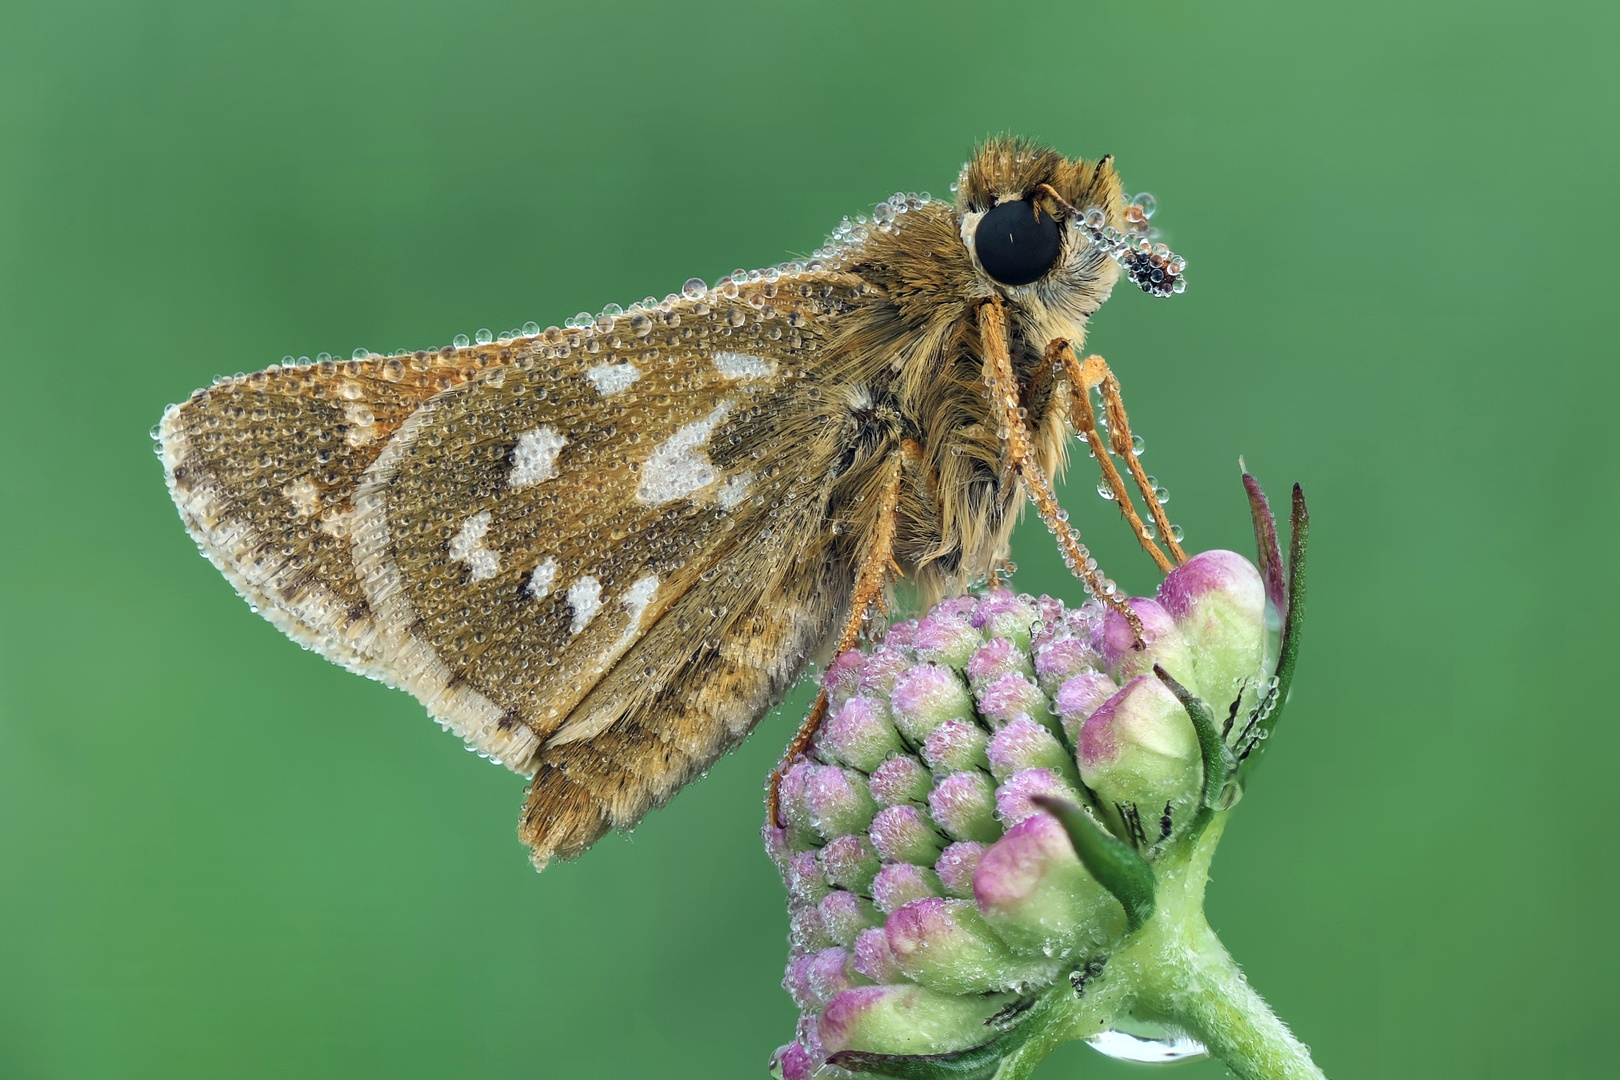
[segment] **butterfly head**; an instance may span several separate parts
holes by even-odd
[[[956,188],[961,240],[986,287],[1024,305],[1045,308],[1083,320],[1107,298],[1120,273],[1152,296],[1169,296],[1184,290],[1185,262],[1157,240],[1148,220],[1156,210],[1151,196],[1126,197],[1110,156],[1095,162],[1072,160],[1023,140],[1000,137],[985,144],[965,166]]]

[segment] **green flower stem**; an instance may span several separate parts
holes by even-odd
[[[1203,904],[1209,865],[1229,813],[1219,811],[1202,834],[1178,851],[1167,851],[1158,861],[1157,907],[1149,921],[1110,957],[1102,971],[1087,982],[1082,996],[1059,983],[1035,1008],[1044,1014],[1029,1017],[1031,1032],[1027,1042],[1004,1060],[994,1080],[1024,1080],[1058,1044],[1090,1037],[1130,1017],[1166,1023],[1199,1039],[1242,1080],[1326,1080],[1307,1052],[1251,987],[1204,917]]]

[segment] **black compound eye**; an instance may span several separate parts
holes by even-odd
[[[1003,284],[1013,286],[1030,284],[1043,276],[1057,263],[1060,252],[1060,228],[1057,220],[1029,201],[1020,199],[1001,203],[990,210],[980,219],[975,235],[975,247],[981,265],[992,278]]]

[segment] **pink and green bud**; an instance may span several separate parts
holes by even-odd
[[[830,708],[836,708],[849,698],[859,693],[859,673],[866,660],[866,656],[855,650],[850,650],[838,655],[829,665],[822,679],[822,685],[828,695]]]
[[[784,1080],[812,1080],[819,1067],[819,1061],[800,1042],[793,1042],[778,1048],[770,1059],[769,1070],[772,1075],[780,1077]]]
[[[896,983],[904,980],[904,976],[895,962],[888,945],[886,933],[882,927],[862,931],[858,936],[853,951],[852,969],[858,974],[877,983]]]
[[[888,715],[888,708],[882,701],[866,696],[857,696],[849,699],[826,719],[819,745],[844,764],[867,773],[871,772],[892,754],[903,752],[904,746]]]
[[[990,735],[983,728],[974,723],[963,721],[948,721],[930,733],[923,744],[923,758],[932,769],[940,773],[952,773],[976,768],[988,770],[986,751]]]
[[[1065,681],[1080,674],[1100,672],[1104,665],[1101,653],[1089,639],[1076,636],[1059,637],[1034,653],[1034,666],[1039,686],[1049,695],[1056,696]]]
[[[895,678],[902,672],[912,666],[913,661],[897,649],[885,644],[868,656],[860,668],[859,685],[863,694],[886,697],[891,693]]]
[[[914,743],[922,742],[930,732],[952,719],[969,723],[974,715],[972,700],[959,675],[945,666],[925,663],[913,667],[896,678],[891,701],[894,724],[905,737]]]
[[[825,840],[865,830],[877,808],[870,794],[866,776],[853,769],[844,769],[833,766],[812,767],[805,781],[803,803],[812,828]]]
[[[1111,608],[1105,614],[1100,634],[1100,646],[1110,675],[1121,685],[1142,674],[1151,673],[1154,663],[1160,664],[1172,673],[1190,668],[1190,653],[1172,617],[1155,599],[1133,598],[1128,603],[1142,624],[1144,649],[1135,649],[1136,635],[1124,616]]]
[[[1160,815],[1167,804],[1174,806],[1201,792],[1202,762],[1196,733],[1182,703],[1152,673],[1136,678],[1096,710],[1081,728],[1078,750],[1082,778],[1106,805],[1130,805],[1139,808],[1148,841],[1158,840]]]
[[[1013,950],[983,919],[973,901],[939,898],[926,898],[909,903],[890,914],[883,925],[897,966],[911,979],[932,989],[951,994],[976,994],[1050,983],[1059,965],[1049,958],[1023,956]]]
[[[886,915],[915,900],[941,895],[942,888],[935,872],[927,868],[908,863],[889,863],[882,868],[872,882],[871,893],[876,909]]]
[[[1059,956],[1083,947],[1096,947],[1119,937],[1125,930],[1125,912],[1116,899],[1092,877],[1079,860],[1067,834],[1056,820],[1044,813],[1024,819],[984,852],[973,879],[975,900],[987,923],[1013,948]]]
[[[882,918],[871,900],[842,889],[828,892],[818,904],[823,924],[829,937],[840,946],[852,946],[861,931],[881,924]]]
[[[1265,585],[1258,570],[1246,559],[1234,553],[1218,550],[1203,552],[1171,572],[1158,591],[1160,604],[1176,622],[1183,640],[1196,646],[1191,652],[1191,665],[1185,677],[1168,663],[1160,662],[1172,676],[1221,712],[1239,695],[1245,682],[1260,677],[1265,660],[1267,638]]]
[[[790,906],[789,933],[790,944],[795,950],[812,951],[833,946],[834,942],[823,923],[818,906]]]
[[[803,846],[795,834],[814,834],[814,829],[805,801],[806,784],[812,772],[817,766],[807,761],[797,761],[785,771],[778,787],[780,816],[788,830],[787,841],[790,847],[797,849]]]
[[[784,974],[783,985],[801,1011],[824,1006],[833,996],[853,985],[848,975],[850,956],[848,950],[842,947],[830,947],[797,956],[790,961]]]
[[[996,818],[995,786],[990,777],[976,768],[943,776],[927,797],[932,819],[952,840],[990,842],[1000,835],[1001,829]]]
[[[1085,720],[1119,690],[1119,685],[1103,672],[1082,672],[1067,679],[1057,693],[1054,703],[1065,735],[1071,745],[1078,745],[1080,732]]]
[[[1006,674],[1017,674],[1032,678],[1034,674],[1033,662],[1027,652],[1005,638],[993,638],[977,649],[966,665],[966,671],[970,685],[976,692]]]
[[[1004,781],[1013,774],[1025,769],[1044,768],[1052,770],[1074,786],[1078,787],[1079,775],[1072,752],[1045,726],[1033,720],[1022,718],[1009,723],[991,738],[986,753],[992,773],[998,781]]]
[[[1077,803],[1080,797],[1075,787],[1063,778],[1062,774],[1047,768],[1032,768],[1013,773],[997,790],[997,813],[1006,829],[1042,811],[1030,801],[1036,796],[1046,796]]]
[[[1029,648],[1033,623],[1040,618],[1039,609],[1032,600],[1013,595],[1009,590],[996,590],[988,594],[978,605],[972,621],[985,637],[1006,639],[1025,651]]]
[[[931,822],[913,805],[903,804],[882,809],[871,821],[870,836],[874,847],[884,859],[896,862],[907,862],[922,866],[932,866],[937,859],[944,843]]]
[[[942,611],[943,604],[919,621],[914,638],[914,648],[920,660],[958,669],[962,668],[985,639],[963,616]]]
[[[1050,713],[1046,696],[1030,678],[1020,673],[1009,672],[994,679],[980,688],[976,697],[979,711],[993,728],[999,728],[1018,719],[1030,719],[1056,730],[1058,726]]]
[[[1011,1000],[1011,995],[961,997],[909,983],[849,988],[827,1003],[817,1030],[823,1053],[829,1055],[848,1050],[888,1054],[931,1055],[966,1049],[986,1040],[986,1021]]]
[[[819,851],[817,858],[825,880],[833,886],[856,892],[866,892],[881,866],[881,859],[868,838],[863,835],[845,835],[830,841]]]
[[[953,843],[945,848],[934,867],[945,896],[964,899],[973,897],[973,878],[985,849],[982,843],[968,841]]]
[[[783,878],[790,897],[794,902],[805,905],[815,905],[829,890],[829,886],[823,874],[814,851],[808,850],[794,854],[788,861],[783,872]]]
[[[932,778],[928,770],[915,757],[899,756],[887,760],[872,772],[869,785],[872,796],[880,808],[904,803],[925,804],[932,785]]]

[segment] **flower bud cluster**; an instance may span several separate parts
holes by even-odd
[[[1220,712],[1255,690],[1267,661],[1266,596],[1259,572],[1242,556],[1214,550],[1171,572],[1155,596],[1130,601],[1144,630],[1141,642],[1121,614],[1093,600],[1077,608],[1001,589],[943,601],[921,619],[895,624],[875,650],[838,656],[824,676],[829,709],[806,757],[792,764],[780,780],[780,816],[764,832],[789,894],[791,954],[783,984],[802,1013],[796,1039],[777,1051],[773,1068],[787,1080],[840,1074],[827,1060],[842,1051],[910,1055],[955,1053],[990,1041],[1020,1001],[1109,951],[1128,932],[1125,909],[1083,866],[1062,825],[1031,800],[1050,795],[1089,809],[1107,829],[1147,851],[1190,816],[1202,789],[1202,761],[1197,734],[1181,702],[1152,671],[1155,663]]]

